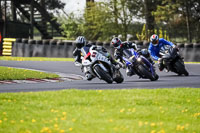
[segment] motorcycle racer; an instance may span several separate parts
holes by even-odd
[[[84,36],[78,36],[75,41],[76,48],[75,49],[73,52],[73,55],[75,59],[75,65],[77,64],[81,64],[82,60],[81,57],[82,53],[83,55],[87,55],[87,53],[88,53],[91,46],[95,44],[90,43],[86,44],[86,40]],[[118,64],[112,57],[108,51],[102,46],[95,46],[98,51],[102,51],[100,52],[105,55],[111,62],[116,69],[119,69],[120,68]],[[91,80],[93,78],[91,74],[87,72],[86,71],[85,76],[87,80]]]
[[[114,54],[115,58],[121,66],[123,68],[125,68],[125,65],[123,61],[122,57],[124,53],[124,50],[132,48],[140,54],[144,56],[153,64],[155,63],[152,61],[148,52],[149,51],[145,49],[139,50],[138,50],[137,45],[135,43],[129,42],[127,41],[123,42],[117,37],[116,37],[112,39],[111,44],[112,45],[114,46],[115,50]],[[127,76],[132,76],[133,74],[129,67],[128,68],[127,66],[126,71]]]
[[[160,71],[162,71],[164,68],[163,61],[162,57],[159,53],[162,47],[163,49],[164,45],[168,45],[174,47],[176,47],[173,43],[166,40],[162,38],[159,39],[158,35],[154,34],[150,37],[150,43],[148,49],[148,50],[151,56],[154,60],[158,61],[158,66]]]
[[[86,40],[84,36],[78,36],[75,41],[76,48],[75,49],[73,52],[73,55],[75,59],[75,63],[81,63],[81,49],[84,45],[85,47],[86,41]]]

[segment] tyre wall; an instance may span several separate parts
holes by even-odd
[[[73,57],[73,56],[72,52],[75,48],[72,41],[68,41],[50,40],[35,40],[21,39],[17,39],[15,43],[13,43],[12,56],[25,57]]]
[[[16,39],[16,42],[13,43],[12,50],[12,56],[25,57],[67,57],[72,58],[73,56],[73,54],[72,53],[75,48],[74,42],[73,41],[61,40],[40,40],[22,39]],[[182,57],[184,57],[184,60],[188,62],[196,61],[199,62],[200,60],[200,43],[178,43],[176,44],[179,48],[179,51]],[[110,44],[110,42],[93,42],[94,44],[104,46],[113,56],[114,50],[114,49]],[[135,43],[136,43],[139,49],[146,48],[148,48],[149,44],[149,42],[145,41],[140,41],[134,40],[136,41],[131,41]]]

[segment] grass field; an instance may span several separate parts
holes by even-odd
[[[16,57],[4,56],[0,56],[0,60],[10,61],[14,60],[12,61],[74,61],[74,58],[55,58],[41,57]],[[185,62],[186,64],[190,64],[195,63],[196,64],[200,64],[200,62]],[[156,60],[155,62],[157,62]]]
[[[10,93],[0,93],[0,133],[62,133],[66,132],[81,133],[149,133],[177,133],[181,132],[190,133],[200,133],[200,88],[177,88],[175,89],[135,89],[113,90],[78,90],[74,89],[50,92]]]
[[[16,61],[74,61],[74,59],[72,58],[54,58],[40,57],[16,57],[4,56],[0,56],[0,60],[4,60],[13,61],[11,60]]]
[[[58,78],[59,76],[55,74],[48,73],[36,71],[29,70],[23,69],[19,69],[8,67],[4,67],[0,66],[0,80],[18,80],[34,78],[37,79],[52,78]]]

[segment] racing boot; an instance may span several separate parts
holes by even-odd
[[[160,63],[159,61],[158,66],[159,70],[162,71],[163,71],[164,67],[163,63]]]
[[[88,72],[87,73],[86,71],[85,76],[88,81],[92,80],[93,76]]]
[[[163,60],[164,59],[160,58],[158,60],[158,67],[160,71],[163,71],[164,67]]]
[[[127,67],[126,70],[126,72],[127,76],[131,76],[134,75],[134,74],[131,69],[132,68]]]
[[[117,70],[119,70],[121,68],[119,64],[114,65],[113,63],[113,67]]]

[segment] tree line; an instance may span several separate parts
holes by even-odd
[[[74,13],[69,14],[65,13],[64,8],[67,3],[64,3],[60,0],[40,0],[45,3],[46,9],[50,12],[56,13],[60,23],[61,23],[64,30],[63,34],[67,35],[67,39],[74,39],[80,35],[84,35],[89,40],[98,40],[102,41],[109,40],[114,36],[120,36],[124,40],[130,39],[135,40],[141,39],[144,40],[148,40],[151,34],[155,33],[158,34],[167,34],[171,41],[184,42],[186,41],[191,42],[200,42],[200,0],[108,0],[100,1],[90,0],[86,0],[86,4],[83,15],[77,17]],[[60,11],[64,12],[64,15],[61,15]]]
[[[200,41],[200,0],[108,0],[104,2],[95,2],[92,0],[87,0],[85,9],[83,17],[77,18],[74,14],[70,14],[63,22],[63,28],[65,29],[65,33],[69,39],[72,39],[79,35],[84,35],[90,40],[109,40],[112,36],[116,36],[120,35],[124,39],[131,37],[128,35],[132,35],[132,39],[138,39],[136,34],[141,33],[145,23],[145,28],[144,39],[147,40],[151,34],[155,33],[160,34],[156,31],[162,30],[166,32],[171,40],[176,41],[186,41],[190,42],[195,41]]]

